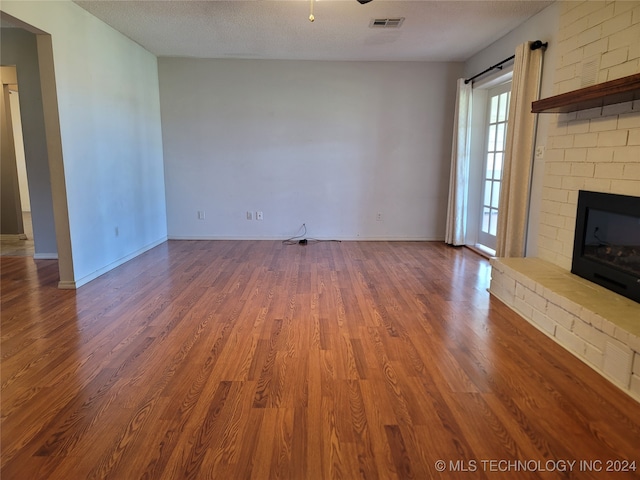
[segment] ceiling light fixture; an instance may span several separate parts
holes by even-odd
[[[314,11],[314,0],[310,0],[310,12],[309,17],[308,17],[310,22],[314,22],[315,18],[313,11]],[[372,1],[373,0],[356,0],[361,4],[366,4]]]

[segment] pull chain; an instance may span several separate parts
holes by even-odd
[[[315,18],[313,12],[314,0],[310,0],[310,11],[309,20],[310,22],[314,22]]]

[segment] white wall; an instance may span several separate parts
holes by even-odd
[[[296,233],[302,223],[306,223],[310,237],[326,239],[443,239],[445,222],[456,77],[460,76],[462,64],[391,62],[344,62],[221,60],[159,58],[159,70],[169,238],[286,238]],[[263,211],[264,221],[246,220],[246,211]],[[205,211],[205,220],[199,220],[196,212]],[[375,220],[378,212],[382,214],[382,221]]]
[[[166,239],[166,218],[157,62],[153,55],[71,2],[23,2],[3,1],[1,7],[4,12],[52,36],[62,148],[75,286],[81,285],[119,264]]]
[[[548,47],[544,55],[544,62],[541,89],[541,98],[553,95],[553,85],[558,45],[558,33],[561,2],[555,2],[545,9],[500,39],[465,62],[464,69],[464,76],[468,78],[513,55],[517,46],[523,42],[539,40],[543,42],[548,42]],[[536,256],[538,251],[538,232],[539,228],[544,166],[545,158],[535,158],[531,190],[531,208],[529,217],[526,256]],[[547,134],[551,120],[551,116],[545,115],[539,115],[536,139],[536,146],[546,147]],[[481,163],[483,158],[476,158]]]

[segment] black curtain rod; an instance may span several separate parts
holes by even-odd
[[[470,78],[465,80],[465,85],[477,78],[497,68],[501,68],[502,65],[507,62],[514,59],[516,55],[512,55],[512,56],[492,66]],[[535,50],[540,48],[544,48],[545,50],[548,45],[548,41],[544,43],[539,40],[536,40],[531,44],[530,49]]]

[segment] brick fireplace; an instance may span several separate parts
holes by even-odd
[[[583,190],[640,197],[640,100],[574,112],[542,115],[552,115],[547,139],[539,223],[537,258],[511,259],[493,259],[491,293],[522,315],[527,320],[635,398],[640,401],[640,304],[571,274],[578,191]],[[640,1],[589,2],[563,2],[557,41],[554,95],[574,91],[594,83],[600,83],[640,73]]]

